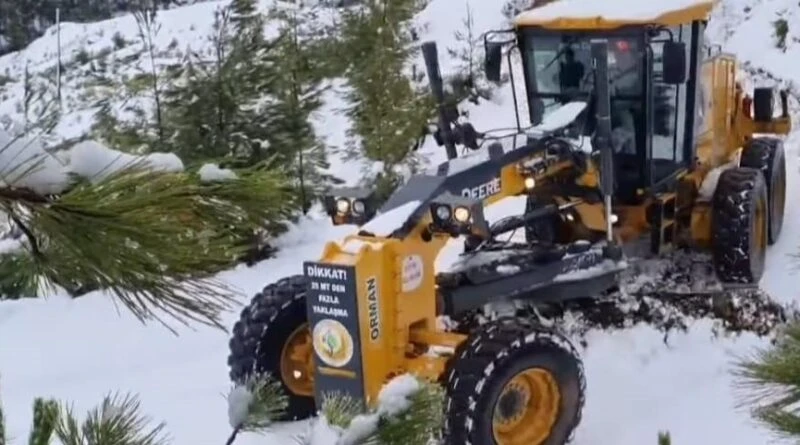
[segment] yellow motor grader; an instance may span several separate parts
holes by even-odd
[[[597,298],[615,289],[633,251],[662,255],[674,247],[709,253],[717,279],[729,286],[756,286],[763,273],[767,246],[779,238],[783,217],[786,175],[782,136],[791,129],[786,93],[758,87],[750,95],[736,79],[736,60],[729,54],[707,52],[702,38],[713,1],[664,0],[653,6],[631,8],[625,0],[559,0],[519,14],[512,30],[486,33],[485,72],[489,80],[500,81],[503,58],[517,52],[521,58],[530,124],[507,136],[493,136],[461,121],[445,101],[435,42],[422,45],[429,79],[440,110],[435,140],[446,148],[449,160],[430,173],[413,176],[377,210],[369,190],[338,190],[325,201],[333,223],[359,226],[345,241],[328,243],[317,261],[303,263],[303,273],[267,285],[242,312],[230,342],[230,377],[237,383],[254,374],[269,373],[279,378],[289,396],[288,419],[312,417],[326,394],[339,393],[371,406],[382,386],[394,376],[408,372],[446,386],[444,442],[455,445],[551,445],[566,443],[579,423],[585,395],[584,372],[576,349],[562,332],[514,309]],[[526,213],[488,224],[482,208],[505,197],[527,195]],[[464,238],[464,254],[452,270],[438,273],[433,268],[438,253],[454,237]],[[485,322],[453,331],[437,321],[455,318],[496,307]],[[525,232],[525,242],[500,241],[502,235],[518,229]],[[473,151],[458,158],[457,146]]]

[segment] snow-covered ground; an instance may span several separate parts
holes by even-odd
[[[48,299],[0,303],[0,391],[13,443],[24,441],[31,423],[31,402],[36,395],[71,400],[78,412],[90,408],[111,390],[139,393],[145,411],[155,419],[164,420],[178,445],[223,443],[229,432],[225,394],[229,388],[226,363],[228,334],[210,329],[177,327],[179,337],[156,325],[143,326],[127,313],[118,310],[109,296],[97,292],[74,301],[57,294]],[[589,387],[586,411],[575,441],[577,445],[639,445],[655,443],[657,431],[670,429],[675,445],[720,443],[749,445],[768,442],[770,435],[751,422],[746,412],[738,411],[729,373],[732,356],[746,353],[764,341],[748,336],[725,340],[712,340],[708,323],[698,321],[687,334],[673,334],[668,347],[663,344],[663,335],[643,326],[617,333],[592,332],[584,355]],[[774,48],[771,23],[784,9],[788,20],[799,11],[795,1],[728,0],[716,15],[722,21],[709,32],[715,41],[757,66],[770,69],[780,78],[800,81],[796,42],[789,36],[786,53]],[[351,231],[353,227],[333,227],[323,218],[306,218],[281,239],[279,256],[250,268],[242,266],[221,276],[243,293],[242,302],[268,282],[299,272],[303,260],[317,257],[326,241],[339,239]],[[763,287],[776,298],[789,302],[797,297],[794,270],[788,255],[800,246],[800,207],[788,205],[781,242],[770,249]],[[173,41],[198,43],[212,24],[214,8],[223,2],[210,2],[164,12],[161,48]],[[63,53],[71,54],[85,45],[97,52],[111,44],[111,37],[117,30],[133,39],[135,24],[130,16],[88,25],[62,25]],[[40,70],[54,65],[54,36],[50,32],[24,52],[0,57],[0,69],[17,77],[25,59]],[[435,0],[419,19],[429,24],[424,36],[447,42],[460,24],[452,0]],[[513,125],[513,112],[507,92],[500,92],[497,103],[471,107],[470,118],[482,128]],[[64,87],[75,101],[58,129],[67,138],[86,129],[88,108],[79,104],[80,86],[77,76]],[[471,0],[478,31],[501,26],[500,3]],[[789,196],[800,191],[800,131],[787,140]],[[242,435],[237,444],[288,444],[290,434],[304,430],[304,424],[291,424],[268,436]],[[16,113],[14,103],[21,91],[18,81],[5,86],[7,95],[0,97],[0,113]],[[486,210],[491,220],[521,209],[521,200],[505,200]],[[339,116],[322,114],[331,139],[339,142],[346,122]],[[455,241],[440,257],[439,267],[453,262],[459,246]],[[443,159],[443,154],[429,146],[424,149],[434,162]],[[225,319],[230,327],[239,315],[231,312]],[[335,167],[346,170],[344,162]]]

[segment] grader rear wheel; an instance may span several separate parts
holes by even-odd
[[[727,170],[720,175],[714,196],[712,226],[712,252],[717,276],[723,283],[757,284],[763,275],[765,265],[768,236],[769,212],[767,186],[762,172],[753,168],[740,167]]]
[[[445,381],[447,397],[445,417],[445,445],[470,443],[484,445],[561,445],[569,440],[579,422],[584,402],[585,380],[581,362],[575,350],[564,337],[551,330],[519,318],[503,318],[483,325],[473,332],[460,348],[452,362]]]
[[[770,245],[776,243],[782,230],[784,215],[786,195],[786,167],[785,154],[782,140],[774,137],[759,137],[749,141],[743,149],[740,163],[740,167],[750,167],[761,171],[766,181],[769,203],[768,224],[768,240]]]

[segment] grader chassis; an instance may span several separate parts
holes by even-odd
[[[395,374],[410,373],[444,384],[447,396],[443,441],[449,445],[562,444],[569,440],[580,419],[585,393],[583,368],[576,349],[558,319],[579,318],[585,327],[625,327],[633,321],[648,322],[665,329],[679,327],[689,317],[716,317],[726,330],[767,333],[785,318],[782,308],[758,292],[767,245],[777,241],[782,226],[786,171],[781,138],[753,134],[786,134],[790,128],[786,94],[781,94],[780,114],[773,111],[773,90],[756,88],[752,100],[735,80],[735,58],[704,52],[702,36],[713,2],[678,2],[644,18],[588,13],[602,4],[588,0],[580,11],[564,9],[575,2],[553,2],[519,15],[506,41],[486,40],[486,75],[499,81],[503,50],[518,48],[523,64],[531,125],[504,137],[476,131],[470,124],[459,122],[458,111],[446,106],[434,43],[423,46],[431,89],[441,108],[435,136],[451,158],[433,173],[413,176],[376,213],[369,190],[337,190],[325,202],[333,223],[360,225],[357,233],[325,247],[321,260],[303,264],[304,273],[266,286],[242,312],[230,342],[230,377],[237,383],[262,372],[278,376],[289,396],[288,419],[309,418],[327,394],[338,393],[372,406],[382,385]],[[672,251],[676,260],[665,273],[687,288],[663,289],[659,280],[629,292],[646,260],[638,261],[642,248],[657,260]],[[527,196],[525,214],[487,224],[482,206],[511,196]],[[463,236],[465,252],[452,270],[434,274],[435,257],[450,239]],[[587,67],[577,86],[549,82],[576,59]],[[622,143],[614,124],[623,109],[633,109],[633,135]],[[524,230],[524,241],[501,241],[503,234]],[[717,289],[698,288],[698,276],[715,280]],[[475,153],[457,158],[459,144]],[[699,266],[708,270],[704,274],[687,273]],[[554,63],[569,51],[573,59]],[[656,155],[657,145],[670,153]]]

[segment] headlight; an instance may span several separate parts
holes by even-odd
[[[439,220],[444,221],[449,220],[451,215],[451,211],[449,206],[445,205],[441,205],[436,208],[436,215]]]
[[[466,223],[470,221],[471,213],[469,209],[465,207],[457,207],[454,212],[454,219],[460,223]]]
[[[337,211],[342,214],[345,214],[349,212],[350,208],[350,201],[345,198],[341,198],[337,200],[336,205]]]
[[[489,235],[489,227],[483,215],[483,209],[481,201],[475,198],[455,195],[446,191],[434,199],[429,208],[431,222],[428,228],[429,234],[438,233],[444,233],[454,236],[465,235],[476,236],[481,239],[486,239]]]
[[[357,200],[353,201],[352,206],[353,213],[360,214],[364,214],[366,207],[364,202],[360,200]]]
[[[526,177],[524,180],[524,187],[529,190],[533,189],[535,187],[536,183],[535,179],[531,177]]]

